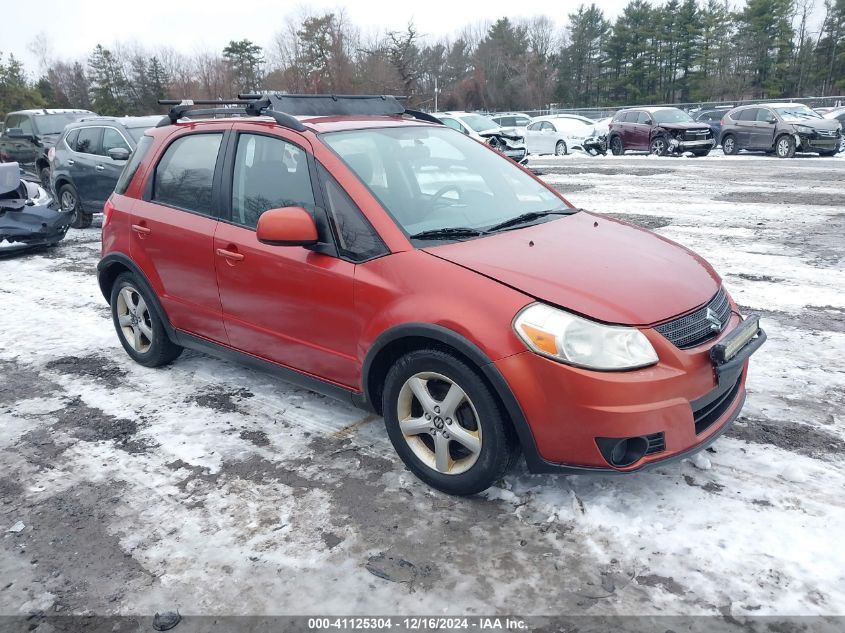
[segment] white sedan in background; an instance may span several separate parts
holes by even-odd
[[[525,138],[528,154],[545,154],[566,155],[572,149],[578,148],[583,149],[583,142],[594,134],[594,122],[589,119],[575,115],[548,115],[534,118],[527,128]]]

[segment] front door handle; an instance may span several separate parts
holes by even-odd
[[[131,227],[133,231],[137,232],[140,235],[147,235],[151,233],[151,229],[143,225],[133,224]]]
[[[75,164],[75,161],[71,159],[69,159],[68,161],[67,159],[67,164],[72,166],[73,165]]]
[[[99,164],[97,166],[96,164],[95,170],[99,171],[103,171],[105,169],[103,165]]]
[[[221,248],[216,249],[217,255],[233,262],[238,262],[244,260],[244,255],[240,253]]]

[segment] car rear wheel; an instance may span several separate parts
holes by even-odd
[[[568,149],[566,143],[561,140],[556,143],[555,150],[555,155],[560,156],[568,154]]]
[[[832,157],[839,153],[839,150],[832,150],[830,151],[820,151],[819,154],[822,157]]]
[[[739,149],[735,137],[731,134],[727,134],[722,140],[722,147],[724,155],[736,155]]]
[[[80,229],[90,227],[93,220],[93,214],[84,212],[79,201],[78,195],[74,187],[69,184],[63,184],[59,190],[59,203],[63,211],[68,211],[72,213],[70,225],[74,228]]]
[[[776,140],[775,147],[775,153],[780,158],[791,158],[794,156],[796,148],[794,139],[791,135],[783,134]]]
[[[668,152],[668,142],[665,136],[659,135],[652,139],[650,146],[650,153],[659,156],[665,156]]]
[[[449,353],[436,349],[425,349],[407,353],[391,368],[386,378],[383,399],[383,410],[387,433],[396,451],[407,467],[418,477],[429,485],[448,494],[467,495],[483,491],[504,475],[513,461],[516,445],[506,418],[494,394],[473,368]]]
[[[610,141],[610,149],[612,154],[616,156],[620,156],[624,153],[624,149],[621,137],[617,136],[613,136]]]
[[[114,325],[121,343],[129,356],[139,364],[149,367],[157,367],[170,363],[181,354],[183,348],[173,343],[169,338],[154,303],[132,273],[122,273],[116,280],[112,288],[110,300]]]

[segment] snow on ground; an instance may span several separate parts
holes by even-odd
[[[530,164],[577,205],[638,223],[696,250],[713,263],[744,310],[760,312],[770,340],[752,361],[747,405],[736,426],[699,459],[629,476],[530,476],[522,467],[477,499],[450,498],[420,485],[393,454],[380,419],[251,370],[190,352],[166,369],[150,370],[131,363],[118,342],[93,272],[99,251],[99,229],[73,231],[59,247],[0,262],[0,614],[49,613],[146,614],[178,607],[183,614],[399,613],[644,614],[845,614],[845,467],[845,304],[843,160],[814,158],[787,161],[713,155],[704,160],[574,156],[532,160]]]

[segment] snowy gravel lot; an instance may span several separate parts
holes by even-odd
[[[690,159],[631,157],[588,158],[582,155],[531,161],[533,166],[577,205],[638,223],[696,250],[714,264],[743,310],[760,312],[770,340],[752,360],[747,404],[735,427],[694,464],[688,461],[629,476],[531,476],[521,468],[479,498],[451,498],[426,488],[405,471],[386,439],[381,419],[233,364],[188,352],[167,369],[151,370],[133,364],[120,347],[95,279],[100,229],[73,231],[59,247],[0,262],[0,614],[53,613],[146,614],[178,607],[183,614],[411,613],[845,615],[845,158],[780,160],[749,156]]]

